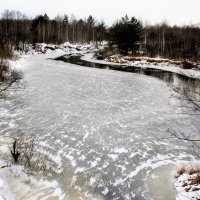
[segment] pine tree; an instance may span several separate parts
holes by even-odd
[[[87,20],[88,28],[88,41],[90,44],[90,41],[94,41],[94,31],[95,19],[90,15]]]
[[[127,15],[124,17],[110,28],[109,35],[109,39],[110,45],[116,45],[120,52],[124,54],[127,54],[130,50],[132,53],[137,51],[139,48],[141,41],[142,43],[143,37],[143,28],[141,23],[134,17],[133,16],[130,20]]]

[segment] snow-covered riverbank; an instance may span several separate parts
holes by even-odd
[[[183,69],[167,62],[161,62],[157,63],[147,62],[145,58],[143,61],[133,61],[125,62],[122,64],[121,64],[118,62],[112,62],[104,60],[97,60],[94,55],[93,52],[82,57],[83,60],[87,61],[101,64],[114,65],[130,66],[134,67],[134,66],[142,68],[148,68],[157,69],[161,70],[175,73],[184,75],[186,76],[195,78],[200,79],[200,70],[188,69]]]
[[[98,52],[98,50],[103,48],[104,47],[104,43],[100,46],[98,47],[94,44],[84,44],[86,45],[78,44],[71,44],[67,42],[66,43],[59,45],[48,44],[42,43],[37,44],[35,49],[30,45],[28,45],[27,49],[26,56],[24,56],[24,52],[21,53],[22,57],[19,62],[11,62],[12,65],[20,66],[24,65],[23,64],[24,57],[28,57],[28,55],[41,54],[52,55],[50,56],[51,58],[53,54],[54,56],[53,57],[64,55],[75,55],[75,54],[79,55],[83,55],[82,59],[86,61],[88,61],[101,64],[118,65],[146,68],[158,69],[161,70],[185,75],[186,76],[195,78],[200,79],[200,70],[194,69],[184,69],[175,64],[173,64],[170,60],[166,59],[156,58],[153,59],[144,57],[140,57],[139,56],[138,61],[133,61],[127,60],[129,59],[125,57],[119,58],[112,58],[105,60],[98,60],[94,57],[94,53],[92,52]],[[19,52],[16,53],[21,57]]]
[[[49,181],[42,178],[42,177],[39,179],[27,173],[27,171],[24,167],[23,165],[14,164],[12,160],[10,152],[11,144],[13,141],[12,139],[1,137],[0,140],[0,200],[6,200],[29,199],[42,199],[42,197],[48,198],[55,198],[61,200],[62,200],[64,196],[57,182],[58,181]]]

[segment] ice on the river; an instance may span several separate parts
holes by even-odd
[[[8,98],[0,100],[0,135],[14,137],[21,132],[39,137],[42,149],[50,151],[50,156],[57,164],[59,173],[52,177],[52,181],[56,181],[61,189],[65,199],[84,199],[88,198],[95,199],[150,199],[146,183],[149,173],[157,167],[183,160],[188,158],[187,146],[174,140],[162,140],[168,136],[166,131],[169,127],[194,133],[200,128],[199,118],[180,114],[180,108],[176,107],[180,103],[170,98],[170,91],[166,83],[155,78],[131,73],[125,73],[116,71],[88,68],[47,59],[49,55],[29,56],[24,71],[26,86],[24,90],[11,93]]]

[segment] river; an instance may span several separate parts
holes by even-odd
[[[59,168],[58,173],[47,179],[51,181],[56,181],[62,192],[62,199],[105,199],[109,200],[126,199],[159,199],[168,200],[175,199],[175,192],[173,186],[173,174],[177,164],[189,159],[191,153],[188,149],[187,144],[171,139],[164,139],[169,137],[166,129],[171,128],[189,133],[198,133],[200,126],[200,120],[198,116],[182,114],[181,100],[171,97],[171,91],[166,82],[154,77],[133,73],[94,68],[89,68],[59,61],[47,59],[47,55],[30,56],[23,70],[26,84],[26,89],[10,93],[8,97],[0,101],[1,116],[0,129],[1,136],[14,136],[22,132],[29,135],[37,136],[43,148],[48,150]],[[28,191],[24,190],[18,196],[24,199],[31,199]],[[159,193],[164,187],[166,192]],[[45,197],[45,191],[41,199]]]

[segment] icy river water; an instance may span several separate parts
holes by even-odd
[[[190,155],[186,144],[177,142],[177,140],[163,139],[168,137],[167,129],[171,128],[189,133],[199,132],[200,126],[200,120],[198,116],[182,114],[180,106],[181,102],[171,97],[171,91],[165,82],[154,77],[132,73],[103,69],[89,68],[59,61],[47,60],[45,55],[30,56],[23,70],[26,82],[26,86],[24,90],[13,93],[7,98],[0,101],[1,116],[0,131],[1,136],[13,135],[23,132],[37,136],[44,149],[48,148],[59,169],[59,173],[53,176],[50,181],[56,180],[63,194],[54,195],[52,199],[65,199],[69,200],[88,199],[124,200],[135,199],[159,199],[168,200],[175,199],[176,195],[173,186],[173,175],[176,165],[189,159]],[[20,191],[22,199],[31,199],[29,192],[24,190]],[[39,199],[50,199],[49,194],[45,197],[45,189]]]

